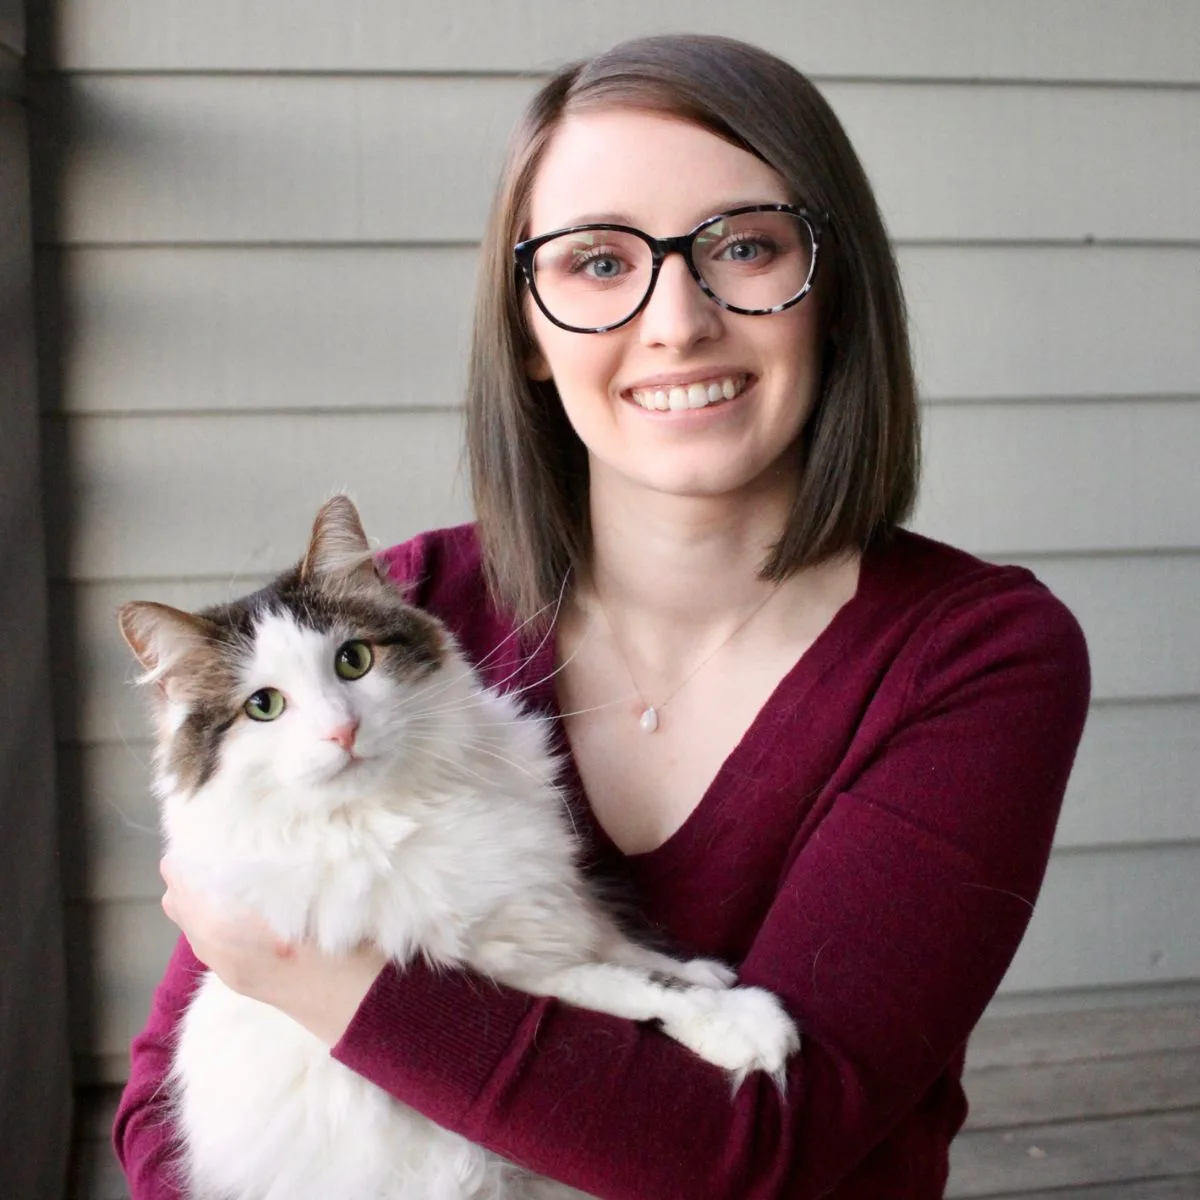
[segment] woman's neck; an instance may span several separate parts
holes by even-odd
[[[579,589],[579,601],[585,609],[598,598],[608,620],[640,641],[682,641],[736,624],[777,586],[760,577],[761,566],[783,527],[790,498],[779,490],[718,497],[681,497],[597,482],[591,495],[592,573]]]
[[[766,495],[708,500],[602,487],[592,494],[593,561],[590,576],[579,580],[558,625],[558,647],[564,672],[560,680],[560,700],[572,711],[607,710],[613,700],[634,690],[636,717],[646,705],[673,705],[676,714],[701,697],[707,682],[736,689],[738,678],[757,696],[748,679],[775,686],[781,670],[798,659],[858,588],[859,555],[850,552],[794,573],[778,584],[760,577],[761,568],[786,519],[788,497]]]

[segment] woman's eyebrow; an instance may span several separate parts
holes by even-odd
[[[618,224],[636,227],[636,223],[627,213],[615,212],[590,212],[577,215],[553,225],[549,225],[547,229],[564,229],[582,225],[595,224]]]
[[[707,207],[682,228],[668,233],[659,234],[656,236],[673,236],[687,231],[708,218],[740,208],[789,202],[757,194],[719,201]],[[555,230],[590,224],[618,224],[650,231],[627,213],[614,211],[598,211],[579,214],[553,225],[547,225],[547,232]]]

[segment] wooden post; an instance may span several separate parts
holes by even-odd
[[[23,32],[20,3],[0,0],[0,634],[4,663],[0,675],[0,1122],[5,1148],[0,1155],[0,1195],[7,1200],[50,1200],[63,1194],[70,1137],[72,1094],[67,1031],[62,898],[59,874],[59,838],[54,773],[40,467],[39,411],[35,369],[27,125],[23,91]]]

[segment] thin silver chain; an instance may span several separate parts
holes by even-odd
[[[645,733],[656,732],[658,714],[682,689],[764,609],[767,604],[780,590],[777,583],[755,607],[673,688],[667,696],[657,703],[648,703],[639,685],[628,658],[609,616],[598,588],[593,585],[593,592],[611,636],[643,708],[639,724]]]

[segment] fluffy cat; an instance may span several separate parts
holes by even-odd
[[[190,878],[221,897],[262,914],[283,939],[310,938],[333,954],[370,939],[400,965],[420,954],[435,964],[464,965],[519,989],[636,1020],[658,1020],[666,1033],[735,1076],[766,1069],[778,1079],[799,1035],[774,996],[754,988],[729,988],[733,975],[716,962],[681,962],[631,942],[599,905],[583,879],[542,721],[522,714],[515,700],[483,687],[439,621],[406,603],[398,588],[376,570],[356,509],[346,497],[334,497],[318,514],[304,559],[269,585],[244,599],[191,614],[146,601],[122,606],[119,626],[151,683],[158,735],[154,777],[168,850]],[[538,1179],[408,1109],[331,1058],[325,1045],[278,1011],[233,992],[206,973],[183,1020],[169,1084],[181,1143],[180,1170],[189,1200],[564,1200],[580,1192]]]

